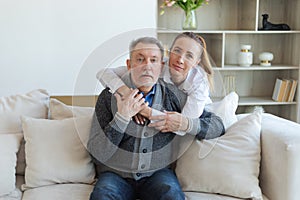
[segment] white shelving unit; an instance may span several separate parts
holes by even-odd
[[[300,107],[299,103],[300,95],[299,89],[300,73],[300,0],[212,0],[208,5],[204,5],[196,10],[198,23],[198,29],[192,31],[204,37],[207,43],[207,50],[215,63],[214,69],[217,74],[224,80],[226,76],[235,76],[236,84],[236,91],[240,96],[238,112],[243,113],[247,106],[263,106],[266,111],[274,114],[300,123]],[[179,8],[167,8],[164,15],[159,15],[160,6],[163,0],[158,0],[157,28],[157,37],[169,48],[176,35],[189,30],[182,30],[181,25],[183,17],[183,11]],[[294,79],[298,80],[298,88],[293,102],[276,102],[271,99],[275,82],[277,77]],[[237,55],[240,50],[240,44],[250,44],[253,55],[253,64],[249,67],[240,67],[237,62]],[[269,13],[269,21],[273,23],[286,23],[291,27],[291,31],[268,31],[260,30],[262,22],[262,14]],[[274,53],[274,59],[271,67],[263,67],[259,65],[258,55],[265,51]],[[225,94],[219,93],[215,98],[219,98]]]

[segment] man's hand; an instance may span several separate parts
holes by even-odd
[[[152,127],[154,127],[162,132],[171,132],[182,131],[186,131],[188,127],[188,119],[181,114],[177,112],[171,112],[165,111],[163,112],[167,114],[166,115],[162,115],[152,116],[149,119],[154,121],[147,126]]]
[[[146,107],[148,106],[145,103],[145,99],[144,99],[142,94],[138,94],[139,90],[137,89],[133,89],[128,95],[122,96],[120,94],[116,93],[113,95],[115,96],[117,100],[117,106],[119,115],[120,114],[125,118],[129,120],[140,111]]]
[[[149,107],[148,106],[148,102],[145,103],[146,107],[143,109],[136,115],[134,117],[135,122],[139,123],[137,124],[141,124],[143,125],[145,123],[146,119],[149,119],[151,115],[152,111],[153,110]]]
[[[145,124],[146,118],[145,117],[138,113],[138,114],[134,116],[134,121],[138,124],[144,125]]]

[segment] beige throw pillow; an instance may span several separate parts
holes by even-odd
[[[221,118],[224,124],[225,130],[227,130],[230,126],[236,122],[237,122],[236,112],[238,105],[238,100],[239,98],[236,92],[231,92],[222,99],[223,100],[213,102],[213,103],[206,105],[205,108],[206,110],[214,113]]]
[[[0,97],[0,133],[17,133],[22,132],[20,117],[22,115],[24,115],[36,118],[48,118],[48,111],[49,97],[48,93],[44,90],[40,89],[41,90],[36,90],[29,92],[25,94],[16,95],[12,95],[7,97]]]
[[[53,98],[51,98],[50,101],[49,111],[51,120],[52,119],[62,119],[74,117],[87,116],[92,116],[94,112],[94,108],[92,107],[71,106],[69,106],[58,100]]]
[[[26,117],[22,117],[22,123],[24,132],[26,160],[25,183],[22,188],[24,189],[37,187],[59,183],[86,183],[90,184],[94,181],[95,171],[91,158],[85,146],[86,146],[88,140],[91,124],[92,117],[86,117],[72,118],[61,120],[57,120],[35,119]]]
[[[261,118],[261,114],[257,112],[242,119],[231,126],[223,136],[214,139],[201,141],[195,140],[191,146],[177,162],[176,171],[179,181],[184,191],[191,191],[223,194],[240,198],[246,198],[261,199],[262,195],[258,179],[261,155],[260,142]]]
[[[14,191],[15,189],[15,182],[16,177],[15,177],[17,157],[16,158],[16,153],[18,152],[20,144],[22,138],[22,134],[0,134],[0,196],[6,195]]]

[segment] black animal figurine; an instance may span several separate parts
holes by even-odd
[[[286,24],[274,24],[268,21],[269,15],[267,14],[262,14],[263,18],[262,23],[262,27],[263,25],[262,29],[259,30],[291,30],[289,26]]]

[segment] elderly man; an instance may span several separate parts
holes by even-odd
[[[127,61],[128,73],[122,79],[128,87],[133,88],[129,95],[116,94],[112,95],[107,88],[102,91],[97,100],[88,146],[88,150],[92,156],[97,167],[98,180],[90,197],[91,200],[114,199],[121,200],[119,199],[129,200],[138,198],[142,200],[153,199],[153,200],[164,199],[177,200],[185,198],[177,179],[171,167],[176,160],[191,143],[195,136],[199,139],[218,137],[224,133],[224,128],[221,119],[212,113],[204,111],[199,119],[189,119],[183,117],[182,124],[182,128],[188,133],[184,136],[179,136],[171,132],[160,132],[161,128],[157,128],[148,126],[150,121],[144,124],[138,124],[131,118],[148,106],[163,111],[163,110],[174,111],[180,113],[186,101],[186,95],[173,85],[165,83],[159,77],[162,67],[163,47],[157,39],[149,37],[144,37],[133,41],[130,46],[130,57]]]

